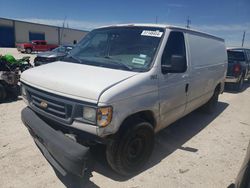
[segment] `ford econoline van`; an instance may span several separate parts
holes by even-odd
[[[69,172],[78,175],[83,175],[90,156],[89,147],[96,143],[106,144],[106,158],[113,170],[122,175],[130,175],[139,171],[149,158],[153,150],[155,133],[196,109],[202,107],[210,113],[216,108],[219,94],[223,92],[227,66],[227,55],[224,40],[214,36],[193,30],[167,25],[141,24],[129,24],[127,25],[115,25],[99,28],[92,31],[73,49],[69,55],[60,61],[25,71],[21,76],[23,98],[27,106],[22,112],[22,119],[33,137],[37,145],[51,164],[64,175]]]

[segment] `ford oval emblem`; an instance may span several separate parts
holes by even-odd
[[[40,104],[41,107],[45,109],[49,106],[48,105],[45,101],[41,101]]]

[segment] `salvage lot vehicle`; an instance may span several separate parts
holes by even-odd
[[[30,57],[27,56],[20,59],[15,59],[12,55],[8,54],[4,55],[0,55],[0,102],[4,101],[6,98],[10,97],[14,99],[18,98],[19,92],[19,88],[18,84],[20,76],[20,72],[22,72],[32,67],[30,63]]]
[[[70,54],[60,62],[45,65],[24,72],[21,77],[23,97],[28,106],[22,112],[22,120],[29,130],[35,141],[47,159],[63,174],[69,172],[79,175],[83,175],[89,153],[88,150],[91,144],[96,143],[106,144],[106,154],[108,162],[114,171],[122,175],[130,175],[138,172],[149,158],[154,146],[154,134],[197,108],[202,107],[210,113],[216,108],[219,94],[223,92],[227,66],[227,58],[224,40],[214,36],[196,31],[173,26],[163,25],[132,24],[134,25],[117,25],[96,29],[91,32],[72,50]]]
[[[235,188],[250,188],[250,141],[249,143],[246,155],[244,161],[240,170],[236,179],[235,184]]]
[[[70,45],[62,45],[57,48],[56,48],[51,51],[43,52],[44,53],[39,53],[37,56],[34,60],[34,65],[37,66],[53,62],[58,61],[62,58],[66,56],[72,50],[74,46]]]
[[[58,45],[50,44],[46,44],[48,43],[44,40],[33,40],[29,43],[21,43],[16,45],[18,51],[27,53],[29,54],[33,52],[33,51],[37,52],[42,51],[48,51],[53,50],[53,49],[58,47]]]
[[[229,48],[228,50],[227,48],[228,60],[228,67],[226,79],[226,83],[235,85],[234,86],[235,90],[239,91],[242,90],[244,82],[244,80],[249,79],[250,79],[250,49],[242,48]]]
[[[19,76],[18,72],[12,71],[1,71],[0,69],[0,102],[4,101],[7,97],[12,97],[10,98],[16,99],[17,98],[19,94],[18,89],[18,84]]]

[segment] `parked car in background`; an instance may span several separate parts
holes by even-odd
[[[21,76],[23,100],[29,105],[22,110],[22,120],[34,138],[36,143],[49,161],[63,174],[67,172],[82,176],[87,163],[89,147],[97,143],[105,144],[107,161],[114,171],[125,176],[138,173],[147,162],[153,150],[155,133],[159,131],[196,109],[202,106],[208,113],[212,113],[216,108],[219,95],[223,92],[227,66],[227,58],[224,40],[215,36],[189,29],[166,25],[148,24],[131,24],[127,25],[115,25],[96,29],[90,32],[62,61],[48,64],[25,71]]]
[[[58,45],[50,44],[46,44],[48,43],[44,40],[33,40],[29,43],[20,43],[16,45],[18,51],[28,53],[30,53],[34,51],[36,52],[45,51],[49,51],[54,49],[58,47]]]
[[[235,90],[239,91],[242,90],[244,82],[244,80],[249,80],[250,78],[250,49],[242,48],[229,48],[227,49],[228,59],[228,66],[226,79],[226,83],[229,84],[233,84]]]
[[[71,45],[62,45],[57,48],[56,48],[51,51],[43,52],[38,54],[34,60],[34,66],[38,66],[49,63],[61,60],[64,57],[69,54],[69,53],[73,48],[75,46]]]
[[[243,163],[236,179],[235,184],[235,188],[250,188],[250,141],[249,143],[246,155]]]

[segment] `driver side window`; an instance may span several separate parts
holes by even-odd
[[[170,32],[165,48],[162,57],[161,64],[166,67],[171,67],[171,60],[172,56],[177,56],[175,55],[181,56],[185,58],[185,64],[186,62],[186,52],[185,45],[184,36],[182,32],[173,31],[171,32]]]

